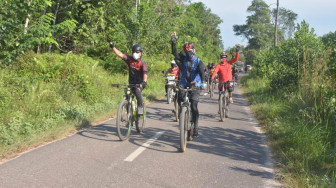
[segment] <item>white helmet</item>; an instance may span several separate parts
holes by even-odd
[[[176,64],[175,60],[172,60],[171,62],[171,66],[175,66],[174,67],[178,65]]]

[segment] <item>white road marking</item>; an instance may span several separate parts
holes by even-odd
[[[161,136],[164,132],[159,132],[151,138],[145,143],[142,145],[136,150],[132,153],[125,159],[124,160],[124,161],[131,162],[138,156],[146,149]]]

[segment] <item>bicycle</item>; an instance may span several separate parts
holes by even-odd
[[[229,94],[227,89],[229,85],[233,86],[233,82],[232,81],[228,81],[226,82],[219,82],[220,86],[219,97],[219,103],[220,119],[222,122],[226,119],[224,118],[228,118],[229,114]]]
[[[139,88],[141,84],[111,84],[114,86],[120,87],[121,85],[126,86],[127,86],[124,90],[124,98],[120,104],[118,109],[116,121],[117,131],[118,136],[121,141],[122,141],[126,140],[129,136],[132,128],[134,124],[138,133],[142,133],[145,127],[146,115],[145,103],[143,106],[143,113],[142,115],[138,114],[137,100],[133,88]]]
[[[173,97],[175,96],[175,92],[174,88],[176,85],[175,75],[171,73],[168,73],[167,75],[166,82],[167,94],[166,92],[167,98],[167,103],[170,104],[174,99]]]
[[[210,98],[212,98],[214,94],[214,90],[216,85],[215,81],[210,79],[208,86],[208,92],[210,95],[209,94]]]
[[[193,139],[194,129],[194,122],[192,122],[191,104],[189,100],[191,92],[192,91],[197,89],[199,88],[185,88],[187,89],[180,88],[179,91],[180,91],[182,96],[183,96],[183,100],[181,104],[180,117],[179,116],[180,140],[180,148],[183,153],[186,150],[187,140],[190,141],[194,140]]]
[[[175,90],[174,103],[174,107],[173,114],[174,112],[176,122],[179,122],[179,117],[178,110],[179,112],[178,97],[179,89],[178,85],[179,84],[175,85],[173,89]]]

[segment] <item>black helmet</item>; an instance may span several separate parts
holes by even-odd
[[[142,52],[143,51],[143,47],[141,45],[137,44],[135,44],[132,48],[132,53],[136,52],[140,52],[138,51]]]
[[[211,63],[211,67],[215,67],[215,63]]]

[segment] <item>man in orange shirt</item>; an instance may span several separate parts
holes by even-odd
[[[232,73],[231,66],[239,59],[239,55],[240,45],[237,45],[236,50],[236,56],[230,60],[227,60],[227,54],[226,52],[222,52],[220,55],[221,61],[219,64],[217,64],[211,78],[213,80],[218,73],[219,81],[219,82],[223,82],[232,81]],[[229,93],[229,97],[230,103],[234,103],[233,102],[232,96],[233,88],[230,84],[227,89],[228,89]],[[220,90],[221,85],[218,85],[218,89]]]

